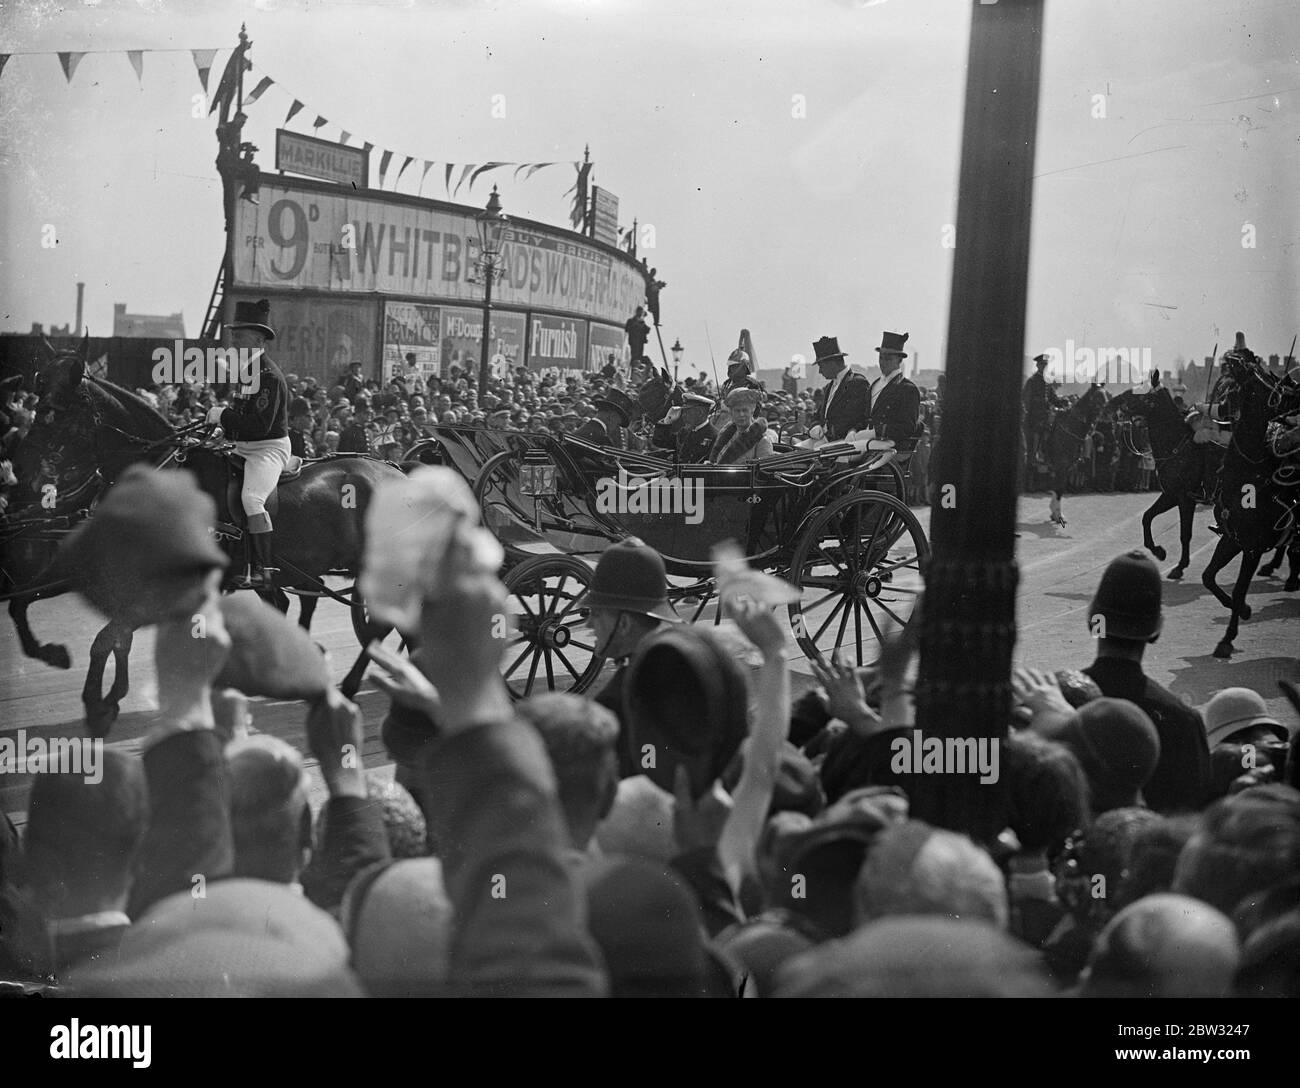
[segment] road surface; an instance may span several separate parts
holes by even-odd
[[[1068,496],[1064,502],[1068,525],[1061,529],[1047,522],[1047,496],[1022,496],[1018,548],[1020,566],[1018,663],[1046,669],[1086,666],[1092,659],[1093,644],[1087,628],[1087,608],[1102,570],[1112,557],[1141,544],[1140,518],[1154,494]],[[1207,530],[1209,511],[1202,509],[1196,517],[1191,566],[1183,583],[1165,582],[1166,621],[1163,635],[1147,654],[1147,672],[1182,699],[1199,706],[1222,687],[1241,685],[1257,689],[1277,715],[1294,714],[1276,687],[1278,678],[1300,682],[1300,594],[1282,592],[1282,576],[1256,580],[1250,597],[1255,617],[1243,625],[1231,661],[1216,660],[1211,654],[1225,627],[1227,615],[1198,580],[1217,538]],[[0,734],[25,729],[28,736],[80,736],[80,697],[90,640],[102,624],[96,613],[76,596],[34,604],[29,615],[39,639],[67,644],[73,656],[72,670],[60,671],[23,657],[12,627],[5,622],[0,646]],[[138,633],[131,659],[131,688],[108,742],[135,750],[156,705],[152,629]],[[312,636],[328,651],[337,680],[342,678],[358,652],[347,610],[327,599],[317,609]],[[254,703],[254,728],[280,737],[306,751],[305,714],[302,704],[260,701]],[[357,697],[367,722],[365,765],[392,771],[377,733],[388,701],[367,682]],[[29,783],[27,775],[0,774],[0,804],[21,824]],[[1156,538],[1171,554],[1162,568],[1172,567],[1178,549],[1176,512],[1157,521]],[[807,663],[791,639],[787,649],[798,692],[809,683]],[[323,788],[309,759],[315,804],[324,799]],[[1229,588],[1236,565],[1220,576]],[[928,523],[929,509],[916,511],[923,524]]]

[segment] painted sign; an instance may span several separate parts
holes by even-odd
[[[272,297],[270,324],[278,335],[268,346],[268,353],[286,374],[295,373],[301,377],[312,376],[327,387],[336,383],[352,361],[361,361],[365,376],[377,376],[374,355],[378,309],[374,302],[323,297],[299,297],[284,295]],[[256,301],[260,295],[233,293],[236,300]]]
[[[481,359],[482,310],[443,306],[441,310],[440,353],[439,374],[447,377],[451,366],[456,365],[477,376]],[[523,314],[494,311],[491,315],[489,362],[495,376],[499,376],[503,370],[521,365],[524,356],[525,318]]]
[[[276,133],[276,169],[366,189],[369,184],[369,152],[314,137],[279,129]]]
[[[579,376],[587,371],[586,322],[581,320],[534,314],[529,321],[528,369],[541,373],[554,373],[561,377]]]
[[[385,306],[383,352],[383,381],[387,381],[397,374],[406,374],[406,355],[413,355],[421,384],[439,373],[439,344],[441,316],[439,307],[421,303],[386,301]]]

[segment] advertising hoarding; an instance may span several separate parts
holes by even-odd
[[[533,314],[529,323],[528,354],[528,369],[540,373],[557,373],[560,377],[579,376],[587,371],[586,322],[582,320]]]
[[[626,374],[627,368],[625,361],[625,333],[623,328],[605,325],[592,321],[589,326],[587,370],[598,371],[608,364],[611,354],[616,367]]]
[[[445,378],[453,364],[478,375],[481,358],[482,309],[445,306],[441,308],[439,355],[439,374]],[[516,313],[494,311],[491,315],[489,359],[495,373],[503,367],[513,368],[522,364],[524,355],[525,315]]]
[[[294,373],[302,377],[311,375],[327,387],[336,383],[352,361],[362,361],[366,376],[375,374],[374,355],[377,331],[378,308],[375,302],[315,296],[282,295],[271,298],[270,324],[277,334],[266,351],[286,374]],[[236,300],[256,301],[261,295],[231,292]]]
[[[436,306],[421,303],[386,301],[385,306],[383,351],[383,381],[388,381],[396,373],[404,373],[406,354],[414,354],[422,383],[439,372],[440,309]]]
[[[308,176],[340,184],[366,188],[369,183],[369,151],[281,129],[276,131],[276,169]]]

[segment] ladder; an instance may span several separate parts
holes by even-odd
[[[219,267],[201,331],[201,338],[215,340],[219,339],[222,319],[225,265],[224,260]]]

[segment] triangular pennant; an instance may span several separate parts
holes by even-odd
[[[304,108],[304,104],[295,98],[287,113],[283,124],[287,125],[294,116]]]
[[[128,59],[136,73],[138,81],[142,84],[143,58],[143,51],[139,50],[132,50],[127,52]]]
[[[493,162],[484,165],[476,169],[470,177],[469,182],[469,188],[466,193],[472,192],[473,184],[481,174],[500,167],[510,165],[509,163]]]
[[[404,172],[415,159],[413,156],[407,156],[398,172],[394,187],[396,188],[400,183],[401,178]]]
[[[450,196],[450,180],[456,164],[448,163],[445,167],[445,190],[448,196]]]
[[[374,145],[366,141],[363,145],[363,150],[368,153],[372,150]]]
[[[340,142],[344,144],[348,143],[351,137],[351,133],[346,131],[342,131],[340,137]]]
[[[469,164],[464,166],[460,178],[452,193],[453,200],[470,174],[477,169],[476,164]]]
[[[313,123],[313,129],[318,129],[329,123],[324,117],[318,115]]]
[[[270,76],[264,76],[258,83],[250,94],[245,97],[242,103],[246,106],[251,105],[256,102],[261,95],[275,83]]]
[[[2,74],[4,68],[12,54],[0,54],[0,74]]]
[[[548,163],[533,164],[529,166],[524,178],[525,181],[532,177],[537,171],[560,164],[552,162],[546,162]]]
[[[421,192],[429,171],[435,163],[426,159],[422,173],[419,186],[417,190],[417,195]]]
[[[385,150],[381,158],[379,170],[379,188],[383,188],[387,172],[392,159],[393,153],[391,150]]]
[[[85,54],[84,52],[58,52],[58,57],[66,78],[69,83],[70,83],[74,73],[81,60]]]
[[[208,81],[211,68],[217,51],[213,49],[203,49],[199,50],[190,50],[199,75],[205,95],[208,90]]]

